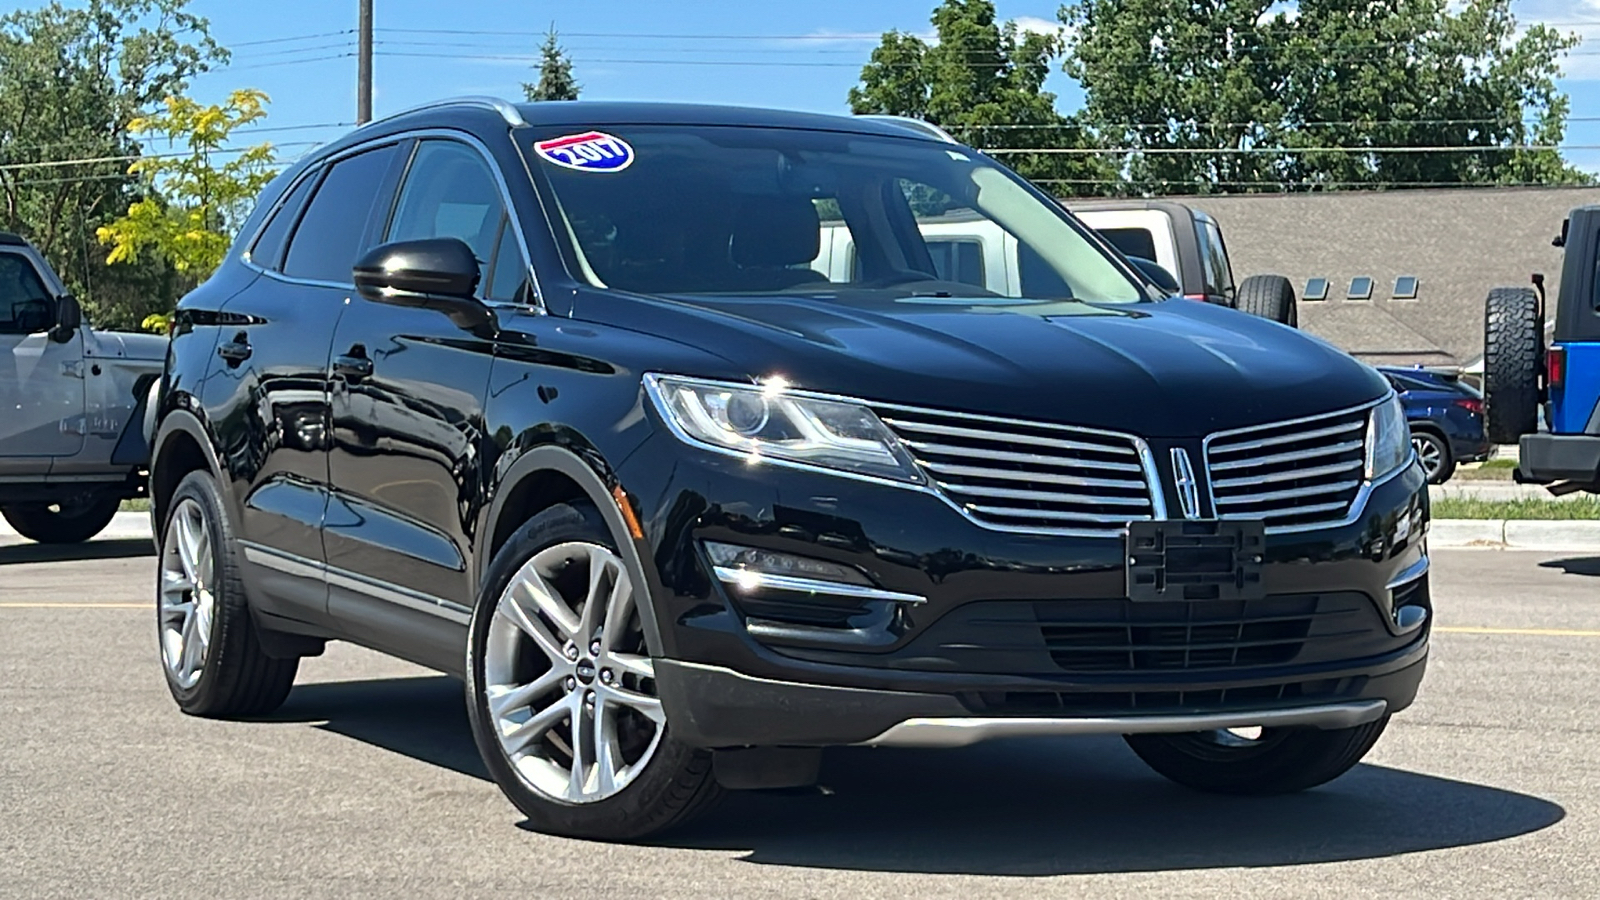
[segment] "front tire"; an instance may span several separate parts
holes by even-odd
[[[487,767],[499,787],[537,830],[566,836],[607,840],[635,840],[683,823],[707,809],[721,792],[712,775],[710,753],[674,741],[655,687],[653,663],[640,621],[639,604],[649,602],[642,588],[635,586],[597,509],[576,502],[547,508],[517,530],[492,560],[469,629],[467,697],[472,734]]]
[[[93,495],[88,497],[56,504],[30,503],[8,505],[0,512],[13,529],[26,538],[44,544],[68,544],[84,542],[98,534],[110,523],[120,506],[120,499],[113,495]]]
[[[191,715],[215,718],[262,716],[280,707],[292,688],[299,658],[275,659],[263,651],[245,596],[235,541],[216,484],[208,473],[196,471],[185,476],[172,495],[160,535],[157,594],[159,644],[168,687],[180,710]]]
[[[1239,795],[1267,795],[1297,792],[1323,784],[1347,772],[1374,746],[1386,727],[1388,715],[1377,720],[1347,729],[1321,730],[1311,728],[1255,729],[1256,735],[1244,729],[1174,734],[1141,734],[1124,736],[1128,744],[1143,761],[1158,773],[1179,784],[1204,792]]]

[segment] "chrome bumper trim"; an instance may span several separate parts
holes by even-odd
[[[995,738],[1079,735],[1193,732],[1228,728],[1306,726],[1324,729],[1344,729],[1381,719],[1387,709],[1387,700],[1371,700],[1252,712],[1181,715],[1090,718],[952,717],[946,718],[913,718],[901,722],[862,744],[868,746],[917,747],[959,747]]]
[[[1430,568],[1430,559],[1425,553],[1416,561],[1409,565],[1394,576],[1386,585],[1386,590],[1392,591],[1418,579],[1427,574]]]
[[[753,570],[721,566],[715,566],[714,571],[717,578],[725,584],[744,593],[766,590],[789,591],[912,604],[926,603],[926,598],[920,595],[895,592],[860,585],[767,573]]]

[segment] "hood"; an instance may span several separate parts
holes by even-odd
[[[636,298],[638,308],[615,310],[614,322],[634,322],[637,329],[705,349],[729,360],[748,377],[783,376],[799,388],[877,401],[1094,427],[1154,437],[1197,437],[1217,431],[1334,411],[1377,400],[1390,388],[1375,371],[1319,339],[1267,320],[1214,305],[1179,299],[1115,306],[1093,306],[1079,302],[957,298],[890,298],[856,302],[820,298],[758,297]],[[726,373],[674,373],[714,376]]]

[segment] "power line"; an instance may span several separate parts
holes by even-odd
[[[0,171],[10,171],[37,168],[54,168],[78,165],[106,164],[120,162],[133,162],[148,159],[160,159],[181,158],[191,156],[193,152],[156,153],[104,156],[32,162],[0,164]],[[238,147],[236,148],[219,148],[206,152],[222,154],[244,153],[256,148],[251,147]],[[315,145],[319,143],[315,141],[298,141],[274,145],[277,148]]]
[[[314,34],[247,41],[234,42],[230,45],[234,47],[255,46],[318,39],[354,34],[354,29],[344,29],[336,31],[325,32]]]
[[[276,67],[280,66],[322,62],[350,57],[355,55],[354,51],[342,53],[302,59],[285,60],[241,66],[228,65],[207,70],[212,73],[223,71],[234,72]]]

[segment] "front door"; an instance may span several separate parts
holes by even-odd
[[[334,340],[330,482],[333,487],[324,533],[330,579],[330,612],[364,633],[384,635],[391,652],[445,670],[459,669],[475,587],[470,567],[483,480],[484,398],[492,360],[493,340],[461,330],[441,313],[357,298],[341,319]],[[457,237],[473,248],[486,274],[479,287],[480,299],[493,299],[495,279],[487,277],[499,247],[512,278],[504,299],[512,300],[528,270],[490,164],[472,145],[432,138],[418,142],[383,241]]]
[[[18,253],[0,252],[0,457],[63,457],[75,455],[82,448],[85,391],[82,331],[73,334],[68,341],[57,343],[48,334],[55,321],[55,299],[51,296],[29,258]]]

